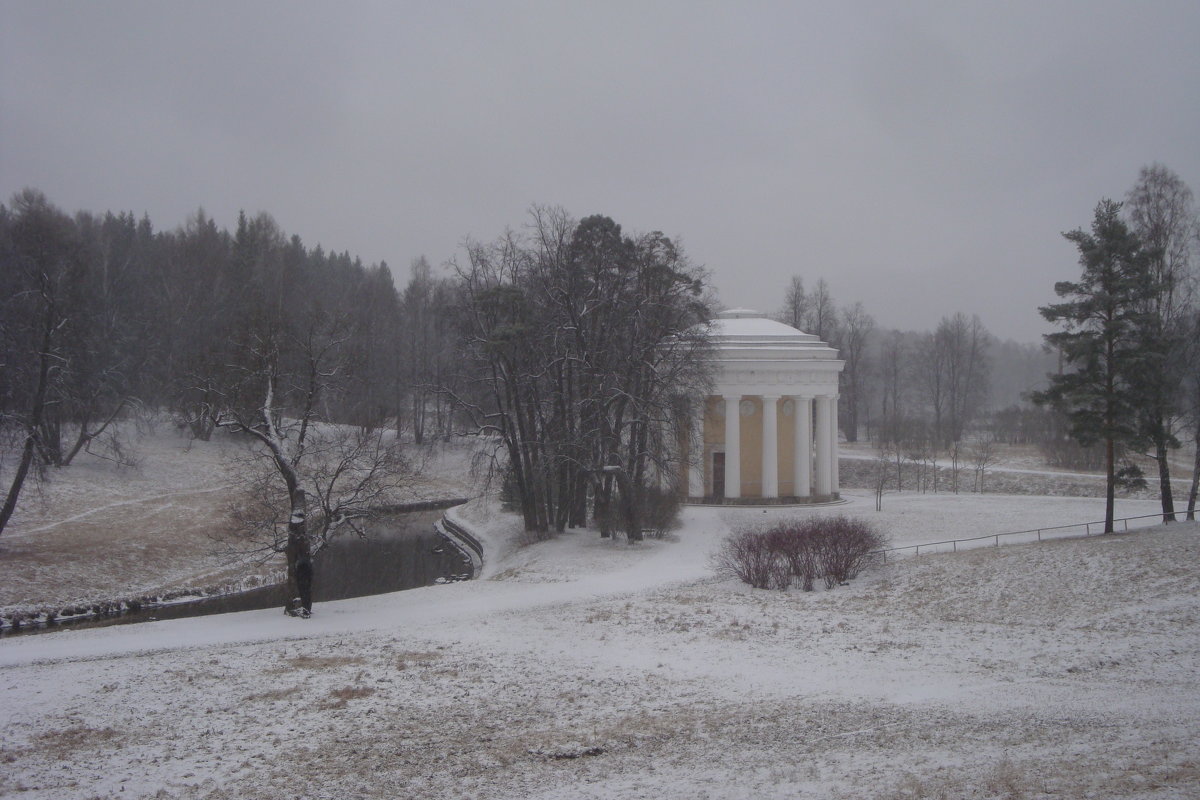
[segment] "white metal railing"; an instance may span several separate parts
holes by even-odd
[[[971,549],[970,544],[982,542],[992,541],[992,546],[999,547],[1003,538],[1024,536],[1028,538],[1015,543],[1042,541],[1048,538],[1070,538],[1081,534],[1064,534],[1056,532],[1079,529],[1084,537],[1092,535],[1092,528],[1099,526],[1101,534],[1106,522],[1102,521],[1087,522],[992,534],[974,537],[916,544],[883,549],[874,552],[886,560],[889,554],[899,554],[911,550],[913,555],[920,555],[923,548],[928,552],[957,552],[960,545],[964,545],[963,549]],[[1129,522],[1150,519],[1160,520],[1172,514],[1160,513],[1123,518],[1113,520],[1114,530],[1119,523],[1123,532],[1129,530]],[[1173,515],[1178,516],[1183,512],[1176,511]],[[1135,529],[1139,527],[1149,527],[1134,525]],[[972,547],[985,546],[976,544]]]

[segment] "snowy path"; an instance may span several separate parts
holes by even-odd
[[[64,658],[91,658],[183,648],[231,645],[253,641],[373,631],[413,631],[473,619],[627,595],[712,577],[708,556],[731,527],[800,514],[857,514],[877,523],[891,536],[893,547],[940,541],[967,531],[998,533],[1059,524],[1094,521],[1104,502],[1093,498],[1008,497],[996,495],[922,495],[913,493],[886,497],[882,514],[874,511],[873,498],[847,493],[848,503],[828,509],[739,509],[693,508],[685,510],[683,542],[648,541],[633,548],[583,532],[564,534],[561,538],[488,561],[485,576],[494,577],[503,569],[505,580],[479,580],[320,604],[312,620],[295,620],[269,610],[20,637],[0,641],[0,665]],[[1121,500],[1117,510],[1128,517],[1157,507],[1152,501]]]
[[[1035,469],[1004,466],[988,466],[987,473],[1003,473],[1054,477],[1105,480],[1105,475],[1093,472],[1081,472],[1058,470]],[[838,454],[840,459],[863,461],[877,461],[877,456],[867,453],[843,451]],[[1191,481],[1187,478],[1172,478],[1172,485],[1177,484],[1184,487],[1190,486]],[[964,473],[969,473],[973,470],[967,462],[962,468]],[[943,460],[938,463],[939,469],[948,469],[947,462]],[[1153,476],[1147,476],[1147,481],[1158,480]],[[905,467],[913,462],[904,460]]]
[[[464,582],[320,604],[314,617],[305,621],[286,617],[278,610],[265,610],[159,622],[70,631],[0,640],[0,666],[63,658],[86,659],[187,648],[235,645],[243,643],[372,631],[407,631],[439,627],[451,622],[472,622],[495,615],[597,600],[709,576],[706,559],[679,558],[678,549],[662,543],[652,543],[638,549],[651,550],[631,566],[614,574],[591,575],[554,583],[524,583],[519,580]],[[613,550],[627,546],[613,543],[599,546]]]

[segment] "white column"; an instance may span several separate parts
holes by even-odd
[[[836,495],[839,491],[839,419],[838,412],[839,396],[834,396],[831,400],[831,492]]]
[[[779,498],[778,471],[778,428],[777,407],[779,396],[762,396],[763,404],[762,434],[763,438],[762,453],[762,497],[767,498]]]
[[[793,494],[798,497],[807,498],[811,496],[812,474],[811,476],[813,431],[812,427],[811,398],[797,396],[793,398],[795,407],[794,454],[794,479]]]
[[[739,498],[741,486],[740,467],[740,395],[726,395],[724,398],[726,415],[725,416],[725,498]]]
[[[830,423],[831,423],[830,400],[829,396],[818,396],[815,403],[816,441],[816,482],[815,491],[817,495],[824,497],[830,495],[832,491],[831,446]]]
[[[707,408],[707,402],[701,401],[698,410],[690,422],[688,433],[688,462],[687,469],[688,497],[703,497],[705,493],[703,472],[704,466],[704,418]]]

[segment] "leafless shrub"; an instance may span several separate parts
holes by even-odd
[[[755,588],[767,589],[777,585],[780,575],[781,558],[778,552],[772,548],[769,538],[764,532],[753,529],[744,529],[733,533],[724,540],[712,557],[712,566],[719,575],[726,577],[735,577]]]
[[[818,549],[813,546],[814,542],[810,524],[812,520],[802,522],[798,521],[783,522],[769,529],[765,534],[770,547],[778,556],[786,567],[788,578],[799,578],[803,591],[813,591],[814,581],[819,572]],[[784,588],[789,584],[785,583],[779,588]]]
[[[156,434],[159,424],[165,420],[171,419],[161,409],[149,407],[142,403],[138,403],[132,408],[129,417],[138,438]]]
[[[868,522],[841,515],[833,517],[808,520],[813,546],[817,551],[817,559],[820,573],[824,576],[827,588],[855,579],[871,558],[871,553],[884,547],[888,540]]]
[[[93,456],[111,462],[121,469],[138,469],[141,464],[141,456],[134,445],[133,440],[121,427],[112,426],[105,429],[87,441],[84,446],[84,451]]]
[[[728,536],[714,557],[714,567],[719,574],[736,577],[756,588],[786,589],[794,578],[800,580],[803,591],[811,591],[817,576],[823,577],[827,589],[856,578],[874,553],[886,545],[886,538],[867,522],[840,515],[833,517],[784,520],[765,530],[744,529]]]
[[[973,444],[969,453],[975,474],[973,488],[977,493],[984,493],[984,482],[987,470],[999,462],[999,456],[996,449],[996,443],[994,437],[989,434],[982,437]]]

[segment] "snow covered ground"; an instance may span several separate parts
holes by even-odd
[[[1200,788],[1200,526],[1180,524],[1135,533],[897,559],[830,593],[764,592],[712,577],[706,557],[728,529],[789,513],[782,510],[689,508],[674,539],[630,546],[581,531],[525,548],[514,546],[515,524],[467,508],[462,517],[485,537],[493,557],[483,580],[319,605],[307,622],[266,611],[0,640],[0,794],[22,798],[163,797],[230,798],[520,797],[524,798],[1197,797]],[[904,495],[886,498],[881,514],[865,494],[836,509],[876,520],[899,544],[1100,518],[1103,501],[1080,498]],[[1153,511],[1154,503],[1122,501],[1119,516]]]

